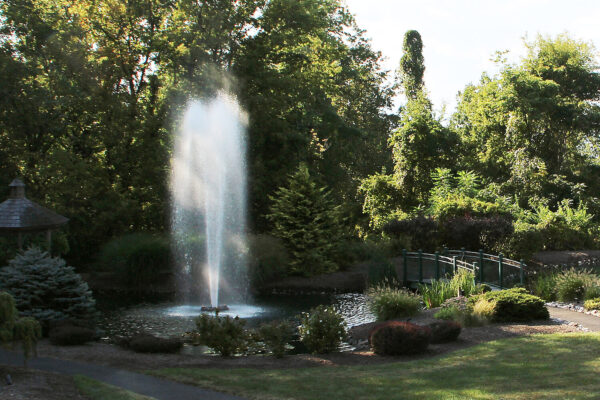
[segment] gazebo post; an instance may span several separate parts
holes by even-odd
[[[18,235],[18,245],[19,251],[21,251],[23,246],[23,237],[21,232],[19,230]]]
[[[52,237],[52,232],[49,228],[46,233],[46,238],[48,247],[48,251],[51,255]]]

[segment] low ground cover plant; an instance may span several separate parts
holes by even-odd
[[[549,314],[544,302],[541,298],[531,295],[523,288],[514,288],[505,290],[489,292],[481,295],[470,297],[469,302],[472,311],[478,306],[480,314],[488,317],[494,322],[521,322],[549,318]]]
[[[422,307],[422,298],[404,289],[396,287],[392,284],[384,283],[370,288],[367,292],[369,309],[373,312],[379,321],[383,321],[398,318],[410,317],[418,314]]]
[[[430,343],[432,333],[430,328],[413,324],[409,322],[389,321],[378,325],[373,329],[369,337],[370,344],[374,353],[382,355],[398,355],[417,354],[425,351]]]
[[[248,332],[244,329],[245,321],[236,316],[234,319],[229,316],[210,316],[206,314],[202,314],[196,320],[196,328],[195,343],[205,345],[217,352],[223,356],[229,356],[240,353],[244,353],[248,347],[248,341],[249,337]]]
[[[346,336],[345,322],[342,316],[333,308],[321,305],[301,315],[300,320],[299,332],[301,341],[311,353],[328,353],[337,350],[339,346]]]

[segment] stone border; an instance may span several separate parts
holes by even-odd
[[[598,317],[600,317],[600,310],[587,310],[579,303],[573,303],[551,302],[547,302],[546,305],[548,307],[552,307],[564,309],[568,309],[568,310]]]

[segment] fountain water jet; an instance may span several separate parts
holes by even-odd
[[[172,231],[177,262],[182,268],[181,275],[184,293],[194,292],[204,283],[209,289],[211,307],[220,307],[219,290],[232,286],[237,278],[238,291],[240,282],[245,282],[245,268],[242,249],[244,241],[245,227],[246,179],[244,129],[246,124],[244,114],[234,98],[219,92],[214,98],[204,101],[193,101],[188,106],[176,139],[172,161],[171,185],[172,203]]]

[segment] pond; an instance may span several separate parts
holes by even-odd
[[[246,321],[246,327],[255,327],[264,322],[283,319],[293,319],[302,312],[308,311],[313,307],[322,304],[334,306],[343,317],[349,327],[375,321],[375,317],[368,309],[365,295],[361,293],[347,293],[345,294],[319,295],[280,295],[257,298],[250,304],[229,304],[230,310],[225,312],[221,312],[220,315],[238,316]],[[199,304],[179,304],[171,302],[154,304],[144,304],[104,311],[98,326],[104,333],[104,337],[109,338],[117,335],[126,336],[138,333],[144,332],[163,337],[176,336],[195,330],[195,318],[201,313]]]

